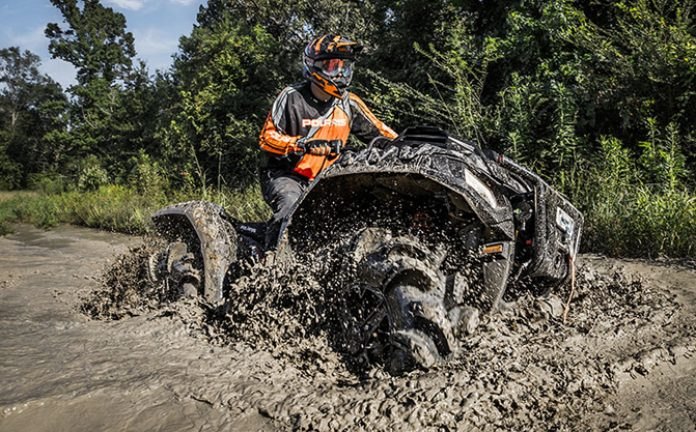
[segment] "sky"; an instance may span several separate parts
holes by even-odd
[[[133,32],[137,57],[145,61],[151,73],[158,69],[167,69],[172,63],[172,56],[177,50],[179,37],[191,33],[199,7],[206,0],[102,0],[102,4],[126,16],[127,31]],[[0,48],[18,46],[22,51],[28,50],[40,56],[42,62],[41,71],[50,76],[65,88],[75,83],[75,69],[71,64],[57,59],[51,59],[48,49],[48,40],[43,33],[49,22],[57,22],[62,29],[67,27],[58,9],[47,0],[0,0]]]

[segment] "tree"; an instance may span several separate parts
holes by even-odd
[[[12,188],[26,186],[29,174],[53,170],[57,168],[61,157],[60,146],[46,140],[47,136],[54,135],[65,129],[65,115],[67,107],[67,101],[60,86],[47,76],[39,73],[40,57],[28,51],[21,52],[18,47],[0,49],[0,111],[3,115],[0,119],[0,186]]]
[[[696,109],[696,92],[693,87],[696,82],[696,22],[694,17],[696,2],[688,0],[678,2],[665,0],[639,0],[631,2],[616,2],[606,9],[612,13],[612,25],[604,27],[595,22],[588,21],[574,36],[574,50],[587,61],[584,65],[588,80],[588,90],[592,96],[597,114],[590,126],[595,134],[612,133],[635,146],[650,136],[655,127],[664,131],[671,123],[678,128],[679,134],[696,136]],[[696,168],[696,144],[692,138],[687,153]]]
[[[199,11],[196,25],[191,35],[180,39],[180,50],[176,57],[172,73],[178,96],[177,110],[167,132],[169,143],[166,147],[181,147],[179,154],[189,159],[193,166],[188,167],[209,180],[222,180],[232,185],[243,185],[256,179],[257,140],[261,126],[274,98],[283,87],[301,79],[301,53],[306,43],[315,35],[327,32],[338,32],[362,39],[371,33],[369,22],[372,18],[371,2],[337,1],[322,0],[314,1],[302,0],[290,3],[271,0],[210,0]]]
[[[190,36],[181,38],[180,45],[181,52],[176,57],[173,73],[178,99],[175,115],[169,126],[169,141],[171,146],[181,148],[179,164],[199,175],[203,181],[227,182],[234,185],[245,184],[255,179],[258,132],[269,107],[269,99],[280,89],[278,77],[282,70],[276,63],[275,55],[279,47],[261,26],[252,26],[235,16],[234,11],[225,10],[215,20],[201,19],[206,24],[196,27]]]
[[[135,55],[134,40],[132,33],[126,31],[126,21],[123,15],[103,6],[99,0],[83,0],[83,10],[78,9],[78,0],[51,0],[52,4],[60,10],[69,28],[63,29],[56,23],[49,23],[45,31],[46,36],[50,39],[49,50],[53,58],[58,58],[73,64],[77,69],[77,80],[79,84],[85,85],[102,78],[108,85],[117,80],[126,80],[131,72],[132,59]]]
[[[150,113],[157,111],[150,96],[150,84],[147,69],[142,62],[134,66],[135,49],[133,35],[126,31],[126,20],[122,14],[103,6],[99,0],[84,0],[80,9],[77,0],[50,0],[63,15],[67,28],[55,23],[48,23],[45,33],[50,40],[49,51],[53,57],[68,61],[76,67],[78,85],[69,89],[75,98],[70,117],[70,146],[68,151],[77,162],[89,156],[96,156],[108,170],[112,178],[122,177],[128,159],[137,154],[144,146],[155,147],[149,142],[154,135]]]

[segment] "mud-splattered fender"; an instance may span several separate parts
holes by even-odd
[[[474,156],[465,155],[460,152],[422,143],[412,146],[405,144],[384,148],[373,148],[353,153],[345,153],[340,160],[317,177],[294,206],[293,210],[282,226],[278,242],[281,241],[291,221],[292,216],[306,198],[318,184],[340,177],[354,175],[413,174],[417,174],[448,189],[462,198],[486,226],[496,233],[500,239],[514,240],[514,226],[512,208],[509,201],[489,179],[480,174],[481,169],[474,164]]]
[[[190,201],[166,207],[153,214],[152,220],[158,233],[171,241],[183,241],[187,243],[190,249],[199,254],[198,258],[202,260],[204,277],[203,294],[205,299],[213,305],[223,300],[223,285],[228,268],[236,260],[237,252],[237,241],[234,229],[230,223],[223,208],[216,204],[203,201]]]

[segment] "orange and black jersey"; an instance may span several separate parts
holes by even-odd
[[[306,154],[301,156],[298,151],[297,141],[303,139],[340,140],[345,146],[350,132],[362,141],[367,142],[380,135],[393,139],[398,135],[374,116],[359,97],[347,91],[343,99],[333,98],[326,102],[320,101],[313,96],[308,81],[285,88],[278,96],[260,134],[260,146],[263,151],[264,162],[268,168],[287,169],[312,180],[321,170],[331,165],[335,161],[323,156]]]

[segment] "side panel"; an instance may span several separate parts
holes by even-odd
[[[534,193],[534,224],[533,257],[526,274],[542,282],[560,283],[569,276],[569,259],[574,259],[578,252],[584,219],[582,214],[562,195],[547,184],[541,177],[506,157],[494,152],[489,152],[501,167],[521,177],[531,186]]]
[[[204,284],[204,298],[209,302],[214,304],[223,300],[223,285],[226,273],[231,263],[237,258],[237,242],[233,227],[227,220],[224,209],[219,205],[202,201],[191,201],[173,205],[157,211],[152,217],[157,233],[172,241],[179,240],[190,242],[195,242],[199,244],[189,244],[189,248],[198,251],[203,264]],[[193,239],[181,237],[192,231],[196,234]]]

